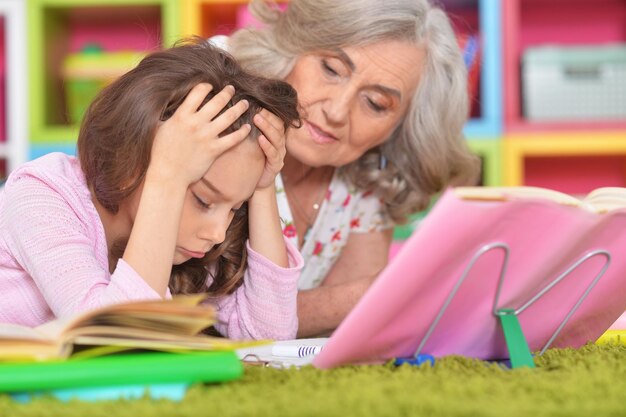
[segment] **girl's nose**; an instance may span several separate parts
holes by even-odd
[[[230,223],[230,217],[227,215],[220,215],[212,218],[204,222],[201,229],[199,233],[199,237],[204,240],[211,242],[212,245],[217,245],[223,242],[225,238],[226,231]]]

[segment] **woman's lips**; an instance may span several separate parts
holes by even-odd
[[[315,143],[320,144],[329,144],[337,142],[337,138],[326,132],[322,130],[318,127],[310,122],[306,121],[305,124],[310,136]]]

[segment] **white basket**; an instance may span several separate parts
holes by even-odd
[[[524,115],[526,119],[538,121],[605,120],[626,119],[626,45],[611,45],[592,47],[544,47],[530,48],[525,51],[522,62],[522,78]]]

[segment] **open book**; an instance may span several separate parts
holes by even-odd
[[[550,190],[528,187],[460,187],[448,189],[330,338],[313,362],[316,367],[328,368],[345,364],[381,362],[395,358],[411,358],[425,353],[437,357],[455,354],[489,360],[511,358],[503,330],[502,315],[515,315],[531,352],[541,353],[550,347],[577,347],[596,340],[626,311],[626,188],[601,188],[580,199]]]
[[[543,199],[550,200],[563,205],[577,207],[596,213],[603,213],[622,208],[626,208],[626,188],[618,187],[603,187],[595,189],[585,196],[578,198],[569,194],[545,188],[528,186],[490,187],[482,187],[456,187],[455,194],[461,198],[468,200],[495,200],[504,201],[518,198],[535,199]]]
[[[175,296],[172,300],[141,301],[117,304],[90,311],[68,320],[56,320],[34,328],[9,324],[0,324],[0,361],[13,360],[40,360],[68,358],[73,353],[75,346],[81,345],[101,348],[92,350],[87,356],[93,356],[94,351],[104,353],[127,349],[176,350],[231,350],[246,344],[245,343],[207,336],[199,332],[215,323],[215,306],[201,302],[207,298],[205,294]]]

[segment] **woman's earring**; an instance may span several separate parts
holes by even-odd
[[[387,159],[381,152],[380,156],[379,165],[380,170],[384,170],[387,166]]]

